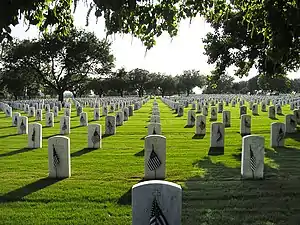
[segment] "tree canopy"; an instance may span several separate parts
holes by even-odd
[[[82,89],[81,86],[85,86],[87,81],[90,76],[98,76],[108,73],[114,65],[114,58],[110,51],[110,44],[103,40],[101,41],[92,33],[79,30],[72,30],[69,35],[59,39],[56,35],[47,35],[38,40],[29,40],[17,41],[4,48],[4,53],[1,61],[4,68],[4,76],[10,79],[16,79],[20,76],[30,82],[33,79],[37,80],[47,88],[54,90],[59,96],[59,100],[62,101],[64,91],[68,90],[74,92],[74,89]]]

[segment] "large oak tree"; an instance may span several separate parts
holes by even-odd
[[[33,71],[33,74],[39,82],[55,91],[59,97],[60,102],[63,100],[63,93],[68,90],[75,92],[74,87],[85,84],[90,76],[100,76],[109,73],[114,64],[114,58],[110,51],[110,44],[104,40],[100,40],[92,33],[83,31],[73,30],[68,34],[70,35],[59,38],[55,35],[47,35],[40,39],[31,41],[27,40],[15,43],[6,49],[2,58],[2,62],[6,71],[10,73],[13,71],[16,74],[24,74]]]

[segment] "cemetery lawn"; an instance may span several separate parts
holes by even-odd
[[[76,224],[127,225],[131,224],[131,187],[142,180],[144,171],[143,145],[153,101],[153,98],[139,110],[122,126],[117,128],[117,135],[106,137],[102,140],[103,149],[94,150],[87,149],[87,127],[81,127],[73,105],[72,111],[71,126],[71,163],[72,176],[68,179],[60,180],[47,179],[48,167],[47,138],[59,133],[59,119],[56,118],[55,128],[43,128],[43,149],[27,149],[27,135],[16,135],[16,128],[11,127],[11,118],[5,118],[4,113],[0,112],[0,224]],[[202,139],[193,139],[195,128],[185,128],[188,108],[185,108],[185,113],[183,117],[178,117],[165,105],[159,100],[163,136],[167,137],[167,165],[166,180],[180,184],[183,189],[182,224],[187,225],[209,224],[214,225],[271,224],[300,224],[300,130],[297,134],[286,137],[285,148],[274,149],[269,147],[270,126],[272,122],[284,122],[284,115],[277,116],[278,120],[269,119],[266,111],[258,116],[252,116],[252,133],[264,136],[266,149],[265,162],[265,179],[256,181],[241,181],[240,176],[241,138],[239,132],[239,108],[224,107],[225,110],[231,110],[232,126],[225,129],[225,154],[221,156],[207,156],[210,142],[210,123],[207,117],[207,135]],[[93,116],[93,108],[84,108],[91,120]],[[287,105],[283,109],[283,114],[292,113]],[[100,123],[104,133],[104,124],[105,118],[101,117]],[[218,121],[222,121],[222,114],[218,114]],[[28,122],[33,122],[34,118],[30,118]],[[46,121],[41,121],[43,127]],[[90,121],[91,124],[99,121]],[[248,106],[248,115],[250,111]]]

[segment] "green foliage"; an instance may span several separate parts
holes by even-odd
[[[281,93],[287,93],[291,91],[291,83],[290,79],[288,79],[286,75],[278,75],[271,77],[266,76],[264,75],[260,75],[258,78],[258,86],[263,90],[277,91]]]
[[[61,101],[63,97],[63,92],[67,90],[74,91],[74,88],[78,88],[86,83],[90,75],[103,75],[109,72],[113,66],[114,58],[110,51],[110,44],[103,40],[101,41],[92,33],[82,31],[72,30],[69,35],[59,39],[55,34],[45,36],[39,40],[15,42],[12,46],[7,47],[2,62],[6,70],[12,70],[17,72],[23,76],[32,72],[38,82],[49,88],[54,90],[59,96]]]

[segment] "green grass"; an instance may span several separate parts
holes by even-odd
[[[0,196],[0,224],[114,224],[131,224],[131,187],[143,178],[144,168],[144,158],[142,152],[144,143],[142,139],[148,131],[145,127],[148,123],[153,101],[153,99],[140,109],[122,126],[117,128],[117,134],[104,138],[102,142],[103,148],[91,151],[87,149],[87,127],[78,127],[79,121],[73,106],[71,122],[73,128],[70,135],[71,141],[71,166],[72,174],[71,178],[59,181],[45,179],[48,173],[47,138],[59,133],[59,121],[57,117],[54,128],[43,128],[43,149],[27,150],[27,135],[16,135],[16,128],[11,127],[11,118],[5,118],[4,113],[0,112]],[[269,147],[270,124],[275,121],[268,118],[266,113],[260,112],[260,116],[252,116],[252,133],[264,136],[266,149],[265,168],[265,179],[257,181],[241,181],[240,176],[240,157],[242,140],[239,131],[239,108],[224,107],[224,110],[231,110],[232,127],[226,128],[225,141],[225,154],[221,156],[208,156],[210,134],[208,129],[204,139],[193,139],[195,128],[185,128],[187,115],[187,107],[183,117],[178,117],[165,105],[159,100],[161,116],[162,131],[167,140],[167,162],[166,180],[180,184],[183,188],[182,224],[187,225],[210,224],[215,225],[270,224],[300,224],[300,132],[286,139],[285,148],[273,149]],[[93,109],[85,107],[91,121]],[[287,106],[282,108],[284,114],[292,113]],[[284,122],[284,116],[277,116],[280,122]],[[104,116],[100,121],[104,132]],[[218,121],[222,121],[222,114],[218,114]],[[34,118],[30,118],[28,122],[33,122]],[[207,127],[210,127],[209,118]],[[43,127],[46,121],[42,121]]]

